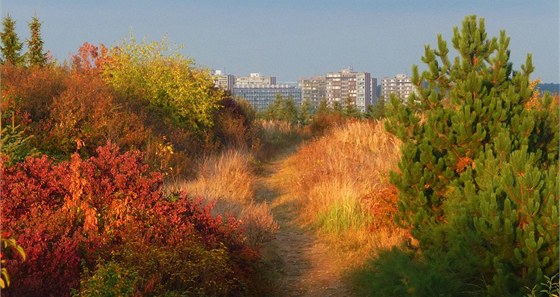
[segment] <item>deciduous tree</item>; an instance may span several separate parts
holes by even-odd
[[[214,88],[213,82],[208,71],[196,68],[192,59],[186,58],[179,54],[177,49],[171,48],[166,41],[160,42],[145,42],[137,43],[133,37],[118,46],[111,49],[103,66],[103,77],[120,95],[128,100],[136,100],[140,102],[147,102],[152,112],[162,120],[178,127],[183,127],[195,132],[200,132],[213,125],[212,119],[213,113],[218,107],[218,103],[222,97],[220,91]]]

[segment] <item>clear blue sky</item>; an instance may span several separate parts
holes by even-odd
[[[543,82],[559,82],[559,0],[466,0],[411,0],[407,1],[389,0],[372,1],[362,0],[261,0],[235,1],[191,0],[131,1],[108,0],[86,1],[64,0],[4,0],[1,5],[2,15],[8,13],[15,19],[20,39],[28,38],[27,24],[35,13],[43,23],[42,31],[46,49],[50,50],[59,60],[65,60],[85,42],[115,45],[132,33],[137,39],[160,40],[166,33],[171,43],[185,45],[184,54],[194,59],[201,66],[222,70],[237,75],[244,75],[253,72],[276,76],[279,81],[291,81],[340,69],[352,65],[356,71],[366,71],[379,78],[400,73],[410,74],[412,64],[420,64],[425,44],[436,45],[436,35],[440,32],[449,43],[453,26],[459,26],[465,15],[475,14],[486,19],[486,26],[491,36],[498,36],[500,30],[505,29],[510,37],[511,60],[517,70],[531,52],[536,70],[533,78],[541,78]]]

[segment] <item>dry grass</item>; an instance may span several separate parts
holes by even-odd
[[[251,157],[248,153],[235,150],[228,150],[216,156],[206,157],[199,166],[197,179],[186,184],[186,189],[194,195],[204,197],[208,199],[224,199],[247,203],[253,199],[255,177],[250,166],[249,161]]]
[[[382,122],[355,121],[336,128],[322,137],[301,147],[299,151],[287,161],[287,165],[282,170],[283,176],[297,193],[304,200],[306,207],[305,215],[312,221],[317,214],[335,202],[346,201],[350,198],[359,202],[365,208],[370,208],[369,203],[378,204],[393,193],[384,190],[389,186],[389,171],[395,169],[400,155],[399,144],[397,139],[385,131]]]
[[[406,232],[396,227],[393,221],[393,214],[396,210],[397,191],[389,182],[389,171],[396,170],[400,155],[399,142],[396,138],[385,131],[383,122],[375,121],[354,121],[335,128],[328,132],[322,137],[302,146],[298,152],[288,159],[281,171],[280,178],[285,187],[291,188],[303,206],[301,217],[305,223],[316,226],[322,237],[336,242],[339,250],[348,254],[344,259],[355,258],[357,264],[371,255],[372,250],[396,245],[403,240]]]
[[[215,203],[214,214],[230,214],[242,221],[243,226],[247,231],[248,240],[253,246],[258,246],[271,239],[278,228],[267,203],[254,201],[256,177],[250,164],[252,158],[251,154],[238,150],[228,150],[218,155],[207,157],[201,161],[198,167],[198,177],[194,180],[169,183],[164,187],[166,192],[186,191],[191,197],[202,197],[210,203]]]
[[[255,133],[258,135],[254,138],[259,140],[252,143],[252,150],[259,160],[263,161],[267,161],[281,153],[285,149],[293,146],[305,139],[309,138],[311,134],[309,129],[295,126],[285,121],[271,120],[259,120]]]

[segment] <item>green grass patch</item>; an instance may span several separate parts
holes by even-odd
[[[349,198],[341,201],[337,201],[328,206],[326,210],[319,212],[317,218],[317,225],[320,229],[329,233],[334,233],[336,234],[347,230],[365,228],[373,222],[373,217],[362,210],[362,208],[357,200]]]

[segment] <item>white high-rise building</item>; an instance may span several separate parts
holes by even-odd
[[[395,94],[399,98],[402,100],[406,100],[410,94],[412,94],[416,90],[409,77],[404,74],[398,74],[394,77],[386,77],[382,79],[381,88],[381,99],[387,101],[390,97],[391,94]]]
[[[302,90],[302,100],[309,100],[317,106],[322,99],[326,99],[330,106],[336,102],[342,105],[349,99],[353,101],[356,106],[361,112],[365,112],[368,106],[372,104],[372,86],[372,79],[370,73],[366,72],[356,72],[350,67],[340,71],[327,73],[326,76],[320,76],[308,79],[301,79],[298,84]]]
[[[355,72],[355,97],[353,98],[356,106],[361,112],[365,112],[368,106],[372,104],[371,90],[372,86],[371,83],[371,78],[370,73],[364,72]],[[351,94],[348,95],[352,98]]]
[[[361,112],[365,112],[368,106],[372,104],[371,91],[371,75],[367,72],[354,72],[352,68],[350,67],[337,72],[329,72],[326,76],[326,94],[329,104],[333,104],[334,102],[338,102],[343,105],[347,99],[351,99]]]

